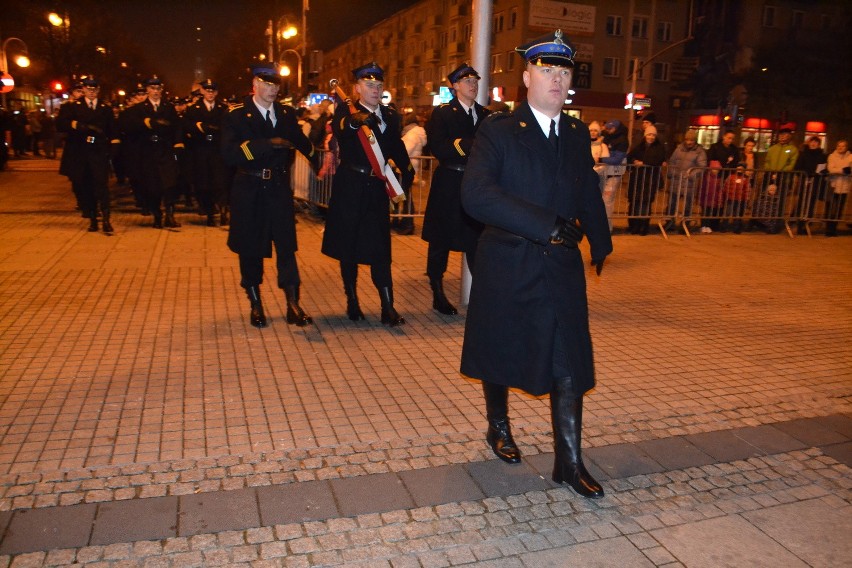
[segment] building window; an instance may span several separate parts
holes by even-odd
[[[620,58],[605,57],[603,61],[603,77],[620,77]]]
[[[504,61],[505,57],[503,53],[492,54],[491,61],[491,73],[503,73],[505,65]]]
[[[640,59],[638,61],[639,70],[636,78],[640,80],[644,78],[644,73],[645,69],[643,66],[644,61]],[[635,58],[629,62],[628,78],[632,77],[632,75],[634,70],[634,66]]]
[[[457,28],[454,26],[450,28],[450,42],[453,43],[457,41]]]
[[[769,28],[776,27],[776,6],[764,6],[762,16],[762,25]]]
[[[672,34],[672,22],[657,22],[657,28],[656,39],[660,42],[670,42]]]
[[[653,80],[661,82],[668,82],[670,79],[670,64],[667,62],[655,62],[653,68]]]
[[[791,20],[791,27],[794,29],[800,29],[803,27],[804,19],[804,12],[799,10],[793,10]]]
[[[493,21],[493,33],[496,34],[503,31],[504,21],[504,13],[500,12],[494,16]]]
[[[507,54],[507,60],[506,71],[515,71],[516,65],[517,53],[513,51],[509,51]]]
[[[447,32],[442,32],[440,35],[439,46],[442,50],[443,49],[447,47]]]
[[[633,18],[632,27],[632,38],[637,39],[648,39],[648,16],[637,16]]]
[[[464,25],[464,29],[462,41],[467,42],[465,43],[470,42],[471,38],[472,30],[472,24],[473,23],[469,22]]]
[[[511,9],[509,17],[508,25],[507,29],[512,30],[517,26],[518,13],[518,9],[519,8],[515,7]]]
[[[606,31],[607,35],[612,36],[622,36],[622,20],[621,16],[609,15],[606,21]]]

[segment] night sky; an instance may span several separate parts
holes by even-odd
[[[114,17],[126,26],[130,38],[144,48],[148,60],[159,69],[166,80],[178,84],[191,83],[198,44],[202,46],[202,62],[205,50],[215,53],[223,48],[222,43],[230,28],[253,27],[260,31],[253,37],[246,37],[246,41],[258,45],[258,52],[266,50],[266,38],[262,35],[268,20],[290,15],[297,27],[301,27],[302,0],[231,1],[215,0],[152,0],[130,1],[120,0],[107,3]],[[309,45],[313,49],[329,49],[405,7],[415,4],[419,0],[309,0],[308,23]],[[199,36],[196,27],[203,28]]]

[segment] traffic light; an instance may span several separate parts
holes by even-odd
[[[64,87],[62,83],[59,81],[54,81],[51,85],[53,91],[58,93],[64,91]]]

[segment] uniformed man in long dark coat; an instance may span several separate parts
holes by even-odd
[[[266,327],[267,322],[260,295],[263,272],[263,259],[271,257],[274,242],[278,274],[278,286],[284,290],[287,302],[286,322],[300,326],[311,324],[312,320],[299,305],[300,279],[295,253],[297,249],[293,200],[289,168],[291,152],[294,148],[313,161],[316,154],[314,148],[297,123],[295,109],[276,102],[280,86],[280,76],[272,63],[253,66],[253,93],[231,107],[222,123],[222,154],[227,165],[237,168],[231,191],[231,218],[228,241],[229,248],[239,255],[241,285],[246,291],[251,304],[250,323],[257,328]]]
[[[173,105],[163,98],[163,85],[161,79],[155,76],[146,80],[147,99],[131,108],[127,125],[131,136],[137,136],[139,143],[139,165],[147,208],[154,216],[153,228],[173,227],[181,227],[174,217],[176,198],[175,190],[178,179],[178,167],[176,152],[182,152],[185,146],[183,141],[180,120]],[[163,205],[165,209],[165,217],[163,217]]]
[[[202,213],[206,215],[206,226],[215,226],[215,214],[218,209],[224,216],[227,205],[226,170],[220,150],[221,134],[221,125],[228,108],[223,102],[217,100],[218,91],[217,84],[210,78],[200,84],[202,98],[188,106],[184,119],[188,149],[192,160],[193,183]]]
[[[83,208],[81,203],[80,190],[77,183],[70,175],[71,169],[71,165],[77,162],[74,153],[75,147],[68,145],[66,135],[60,162],[59,173],[69,178],[71,184],[72,192],[75,197],[76,205],[81,211],[82,218],[89,218],[90,212]],[[74,104],[83,94],[83,84],[78,81],[73,84],[69,95],[69,99],[60,105],[57,120],[57,130],[64,133],[59,126],[64,122],[68,123],[65,117],[71,110]]]
[[[486,440],[502,460],[515,464],[521,458],[508,424],[507,387],[519,388],[534,395],[550,393],[555,445],[554,482],[566,482],[584,497],[603,497],[603,489],[589,474],[581,460],[582,395],[595,384],[583,261],[577,245],[585,234],[590,242],[592,262],[599,275],[606,257],[613,249],[589,144],[590,135],[583,123],[561,112],[570,87],[574,50],[559,30],[516,49],[527,61],[523,76],[529,98],[511,113],[495,113],[485,120],[477,134],[462,184],[462,202],[466,212],[486,225],[478,242],[461,362],[461,373],[483,381],[489,427]]]
[[[489,111],[475,101],[479,88],[480,75],[469,64],[463,63],[449,74],[448,79],[456,95],[450,102],[435,109],[426,128],[429,147],[439,163],[433,175],[423,224],[422,237],[428,244],[426,272],[433,292],[433,308],[443,314],[450,315],[457,314],[457,310],[447,299],[443,289],[443,276],[446,271],[450,251],[460,251],[466,254],[469,267],[473,265],[476,244],[482,225],[465,213],[461,205],[460,188],[476,130]]]
[[[117,121],[121,141],[119,149],[131,190],[133,194],[136,206],[142,210],[143,215],[151,215],[145,198],[144,185],[141,164],[141,148],[144,132],[138,130],[134,132],[133,125],[136,111],[134,107],[144,101],[147,97],[147,91],[144,84],[138,83],[132,91],[126,102],[126,106],[119,114]]]
[[[341,162],[334,177],[322,246],[323,253],[340,261],[341,273],[347,300],[347,316],[354,321],[365,319],[356,292],[358,264],[370,265],[373,284],[379,290],[382,323],[391,326],[402,325],[405,321],[394,308],[393,288],[391,272],[391,252],[389,198],[385,188],[385,182],[375,176],[366,152],[358,137],[359,128],[365,124],[372,130],[386,160],[392,160],[399,172],[401,186],[405,190],[413,184],[414,172],[401,137],[401,117],[396,111],[380,103],[383,90],[383,70],[374,61],[352,71],[358,96],[355,114],[342,102],[337,105],[332,123],[333,132],[339,143]]]
[[[99,98],[100,84],[98,80],[90,76],[82,80],[83,96],[73,102],[68,104],[65,111],[61,112],[56,128],[67,135],[66,144],[67,151],[73,157],[65,166],[65,172],[77,188],[81,209],[88,214],[90,221],[89,232],[95,232],[99,230],[97,218],[99,208],[102,215],[104,233],[112,233],[114,229],[110,221],[110,198],[108,183],[110,167],[109,162],[113,144],[118,144],[118,135],[114,120],[112,107]]]

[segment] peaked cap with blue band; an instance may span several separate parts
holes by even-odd
[[[207,90],[214,90],[212,91],[218,90],[217,83],[209,78],[199,84],[200,89]]]
[[[384,82],[384,72],[380,66],[374,61],[352,70],[354,80],[366,79]]]
[[[481,78],[477,71],[466,62],[465,62],[448,74],[448,80],[451,85],[467,77],[472,76],[478,79]]]
[[[281,77],[275,64],[271,62],[264,62],[262,63],[257,63],[251,66],[250,69],[253,76],[265,82],[280,85],[281,81]]]
[[[537,65],[554,65],[566,67],[573,67],[576,50],[566,38],[564,38],[561,29],[554,32],[535,39],[515,49],[518,54],[522,56],[527,63],[531,63]]]

